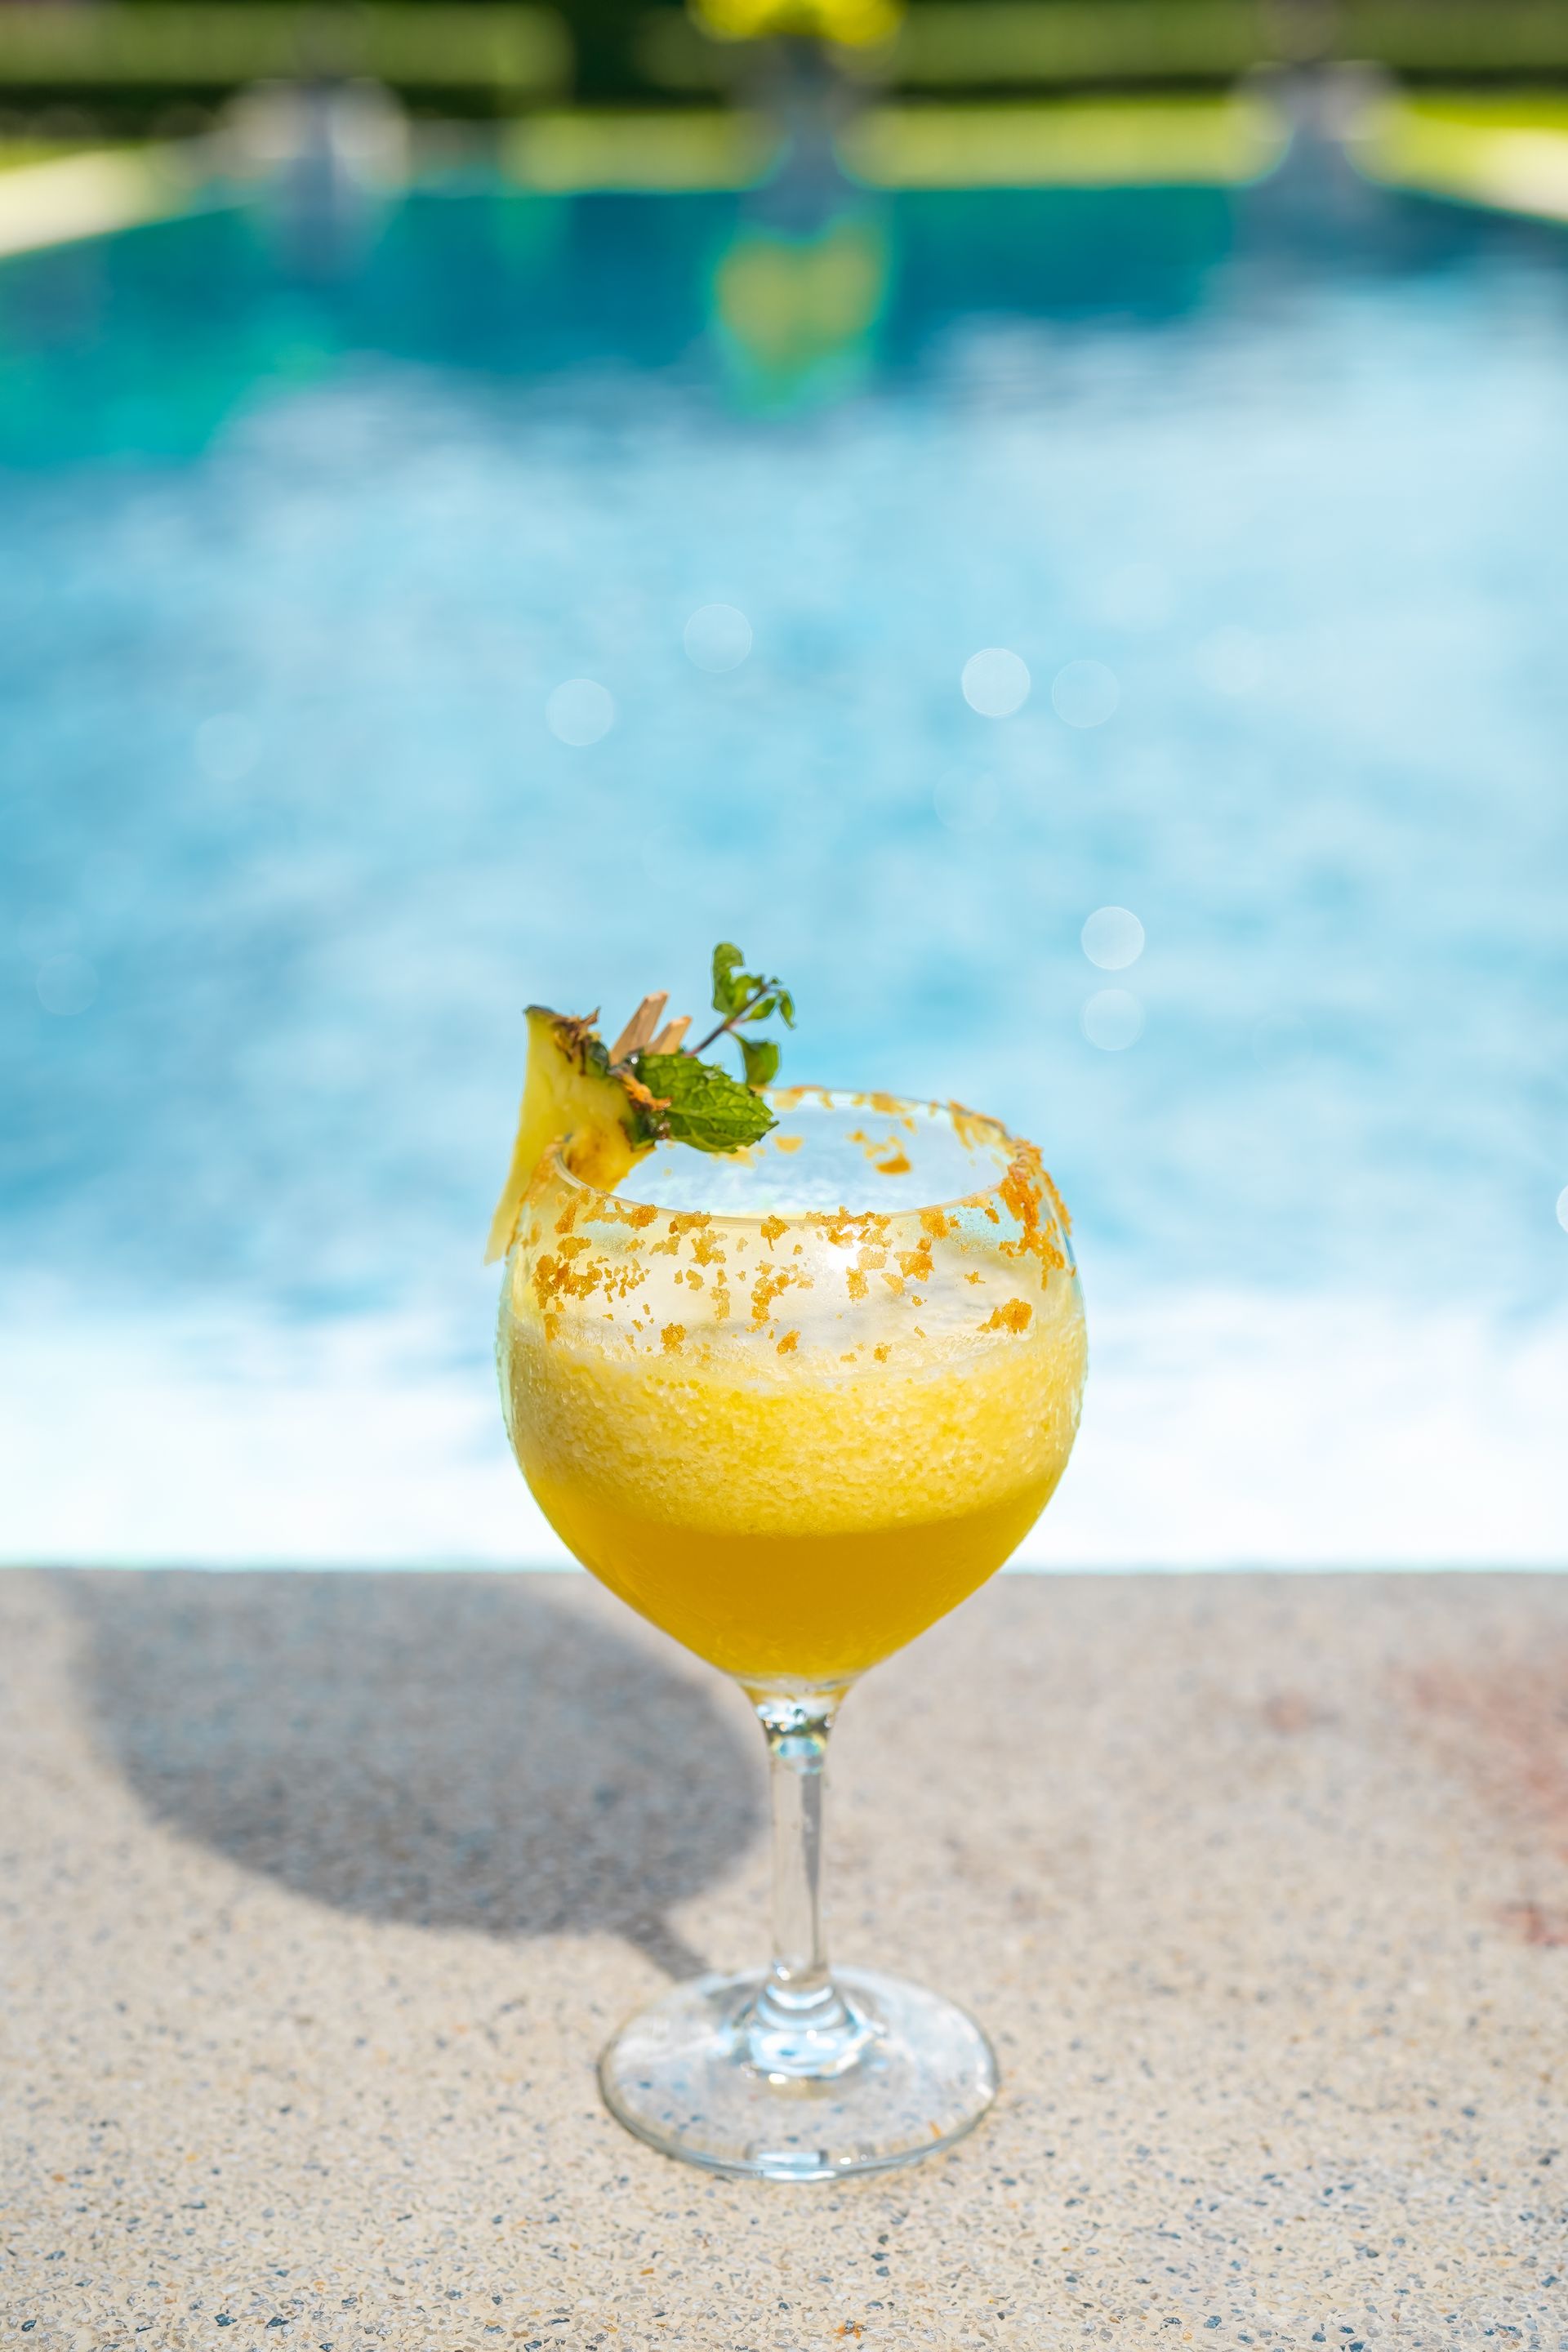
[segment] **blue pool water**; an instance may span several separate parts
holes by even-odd
[[[711,940],[728,935],[793,982],[802,1009],[785,1074],[970,1099],[1039,1138],[1077,1214],[1096,1357],[1080,1456],[1032,1557],[1081,1562],[1568,1559],[1568,246],[1556,231],[1285,176],[1260,187],[858,197],[783,222],[765,198],[543,198],[479,188],[412,196],[308,261],[266,206],[235,207],[0,266],[0,1244],[6,1427],[0,1557],[524,1559],[550,1550],[503,1455],[488,1371],[491,1284],[477,1260],[516,1104],[525,1000],[620,1013],[648,986],[695,1010]],[[973,709],[962,678],[984,648],[1016,655],[1030,690],[1007,716]],[[1079,941],[1104,907],[1135,914],[1146,944],[1131,964],[1097,967]]]

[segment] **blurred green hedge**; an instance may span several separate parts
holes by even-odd
[[[563,95],[574,83],[574,46],[562,16],[550,7],[444,0],[346,7],[274,5],[268,0],[114,0],[64,5],[59,0],[0,0],[0,89],[81,99],[158,94],[215,98],[260,79],[323,74],[369,76],[394,88],[435,97],[485,98],[503,107]]]
[[[317,72],[373,75],[425,111],[507,114],[572,94],[592,102],[727,89],[746,71],[747,51],[704,37],[677,0],[563,0],[559,9],[500,0],[371,0],[371,5],[295,5],[278,0],[0,0],[0,102],[26,109],[64,101],[123,117],[184,101],[210,103],[255,79]],[[896,39],[885,51],[847,53],[864,74],[919,92],[1216,85],[1262,63],[1321,57],[1374,60],[1412,78],[1469,80],[1568,78],[1568,0],[915,0]]]

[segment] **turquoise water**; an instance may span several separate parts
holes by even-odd
[[[1561,1424],[1568,1381],[1568,248],[1559,232],[1286,177],[1256,189],[844,198],[804,222],[740,199],[416,195],[310,255],[264,208],[234,208],[0,267],[1,1302],[12,1444],[0,1555],[290,1559],[544,1556],[499,1440],[488,1372],[490,1284],[475,1263],[510,1140],[528,998],[620,1014],[649,986],[696,1010],[710,941],[728,935],[793,982],[802,1012],[785,1075],[969,1099],[1039,1138],[1077,1214],[1097,1361],[1082,1449],[1040,1549],[1065,1561],[1568,1558]],[[1090,961],[1083,927],[1102,908],[1129,909],[1145,942],[1131,964]]]

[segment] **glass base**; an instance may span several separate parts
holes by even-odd
[[[610,2112],[637,2136],[667,2154],[728,2174],[800,2181],[821,2180],[900,2165],[949,2147],[978,2121],[994,2098],[998,2077],[994,2053],[978,2025],[960,2008],[922,1988],[879,1972],[849,1969],[834,1971],[834,2017],[826,2031],[785,2030],[767,2011],[768,1971],[705,1976],[680,1987],[628,2021],[605,2052],[598,2073]]]

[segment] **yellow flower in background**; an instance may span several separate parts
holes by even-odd
[[[735,42],[790,36],[819,38],[842,47],[865,47],[889,41],[897,31],[904,15],[900,0],[689,0],[693,19],[704,32],[720,40]]]

